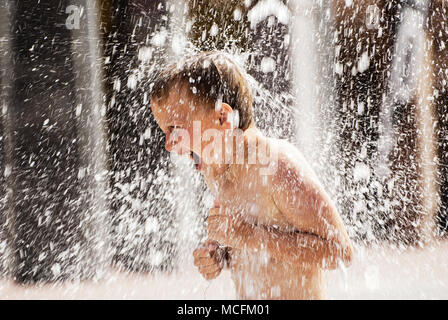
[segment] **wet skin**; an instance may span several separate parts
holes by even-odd
[[[243,299],[325,299],[326,289],[324,274],[325,269],[335,269],[340,261],[348,265],[352,259],[353,251],[350,241],[336,208],[298,150],[286,142],[265,137],[253,126],[244,131],[235,131],[229,121],[233,113],[232,107],[224,103],[220,108],[204,105],[192,95],[187,86],[180,85],[171,89],[167,97],[159,101],[154,98],[151,106],[157,122],[167,136],[166,149],[191,157],[193,152],[201,157],[200,169],[208,186],[215,197],[215,207],[210,210],[207,224],[209,241],[194,251],[195,264],[206,279],[212,279],[218,276],[225,265],[218,244],[230,247],[230,268],[237,292],[237,297]],[[200,121],[202,133],[210,129],[236,135],[235,141],[244,151],[243,162],[234,158],[232,163],[213,163],[208,155],[202,152],[209,142],[204,141],[196,145],[176,133],[177,127],[193,137],[193,121]],[[249,154],[254,151],[248,146],[256,146],[256,150],[266,150],[277,156],[264,163],[249,161]],[[270,165],[271,171],[266,175],[266,168]]]

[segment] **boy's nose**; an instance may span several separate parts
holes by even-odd
[[[173,134],[173,132],[169,132],[166,134],[166,138],[165,149],[170,152],[171,152],[179,142],[179,138],[180,138],[177,134]]]
[[[170,137],[167,137],[165,145],[165,149],[169,152],[171,152],[175,147],[176,143],[171,139],[168,138]]]

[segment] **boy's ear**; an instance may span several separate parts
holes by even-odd
[[[222,110],[228,111],[226,112],[228,113],[232,113],[233,111],[232,107],[228,104],[223,102],[222,105],[221,111]]]
[[[232,129],[233,124],[232,117],[233,111],[232,107],[228,104],[226,103],[222,103],[222,105],[219,111],[219,117],[220,123],[224,128],[225,129]]]

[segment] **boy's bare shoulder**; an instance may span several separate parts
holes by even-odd
[[[276,172],[273,176],[274,179],[302,179],[306,178],[309,179],[318,180],[313,170],[303,155],[298,149],[298,148],[291,143],[285,140],[279,139],[271,139],[271,145],[275,146],[277,154]]]

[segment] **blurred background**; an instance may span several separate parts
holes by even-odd
[[[329,298],[448,298],[448,246],[446,241],[448,225],[448,0],[304,0],[300,1],[262,0],[0,0],[0,277],[1,298],[51,297],[74,298],[234,298],[226,272],[210,287],[192,268],[191,253],[205,236],[204,220],[212,200],[200,176],[192,168],[191,162],[169,155],[164,149],[164,137],[150,113],[149,91],[158,72],[184,55],[205,50],[227,50],[248,71],[255,99],[256,124],[268,135],[290,140],[299,147],[333,197],[358,252],[353,267],[329,273]]]

